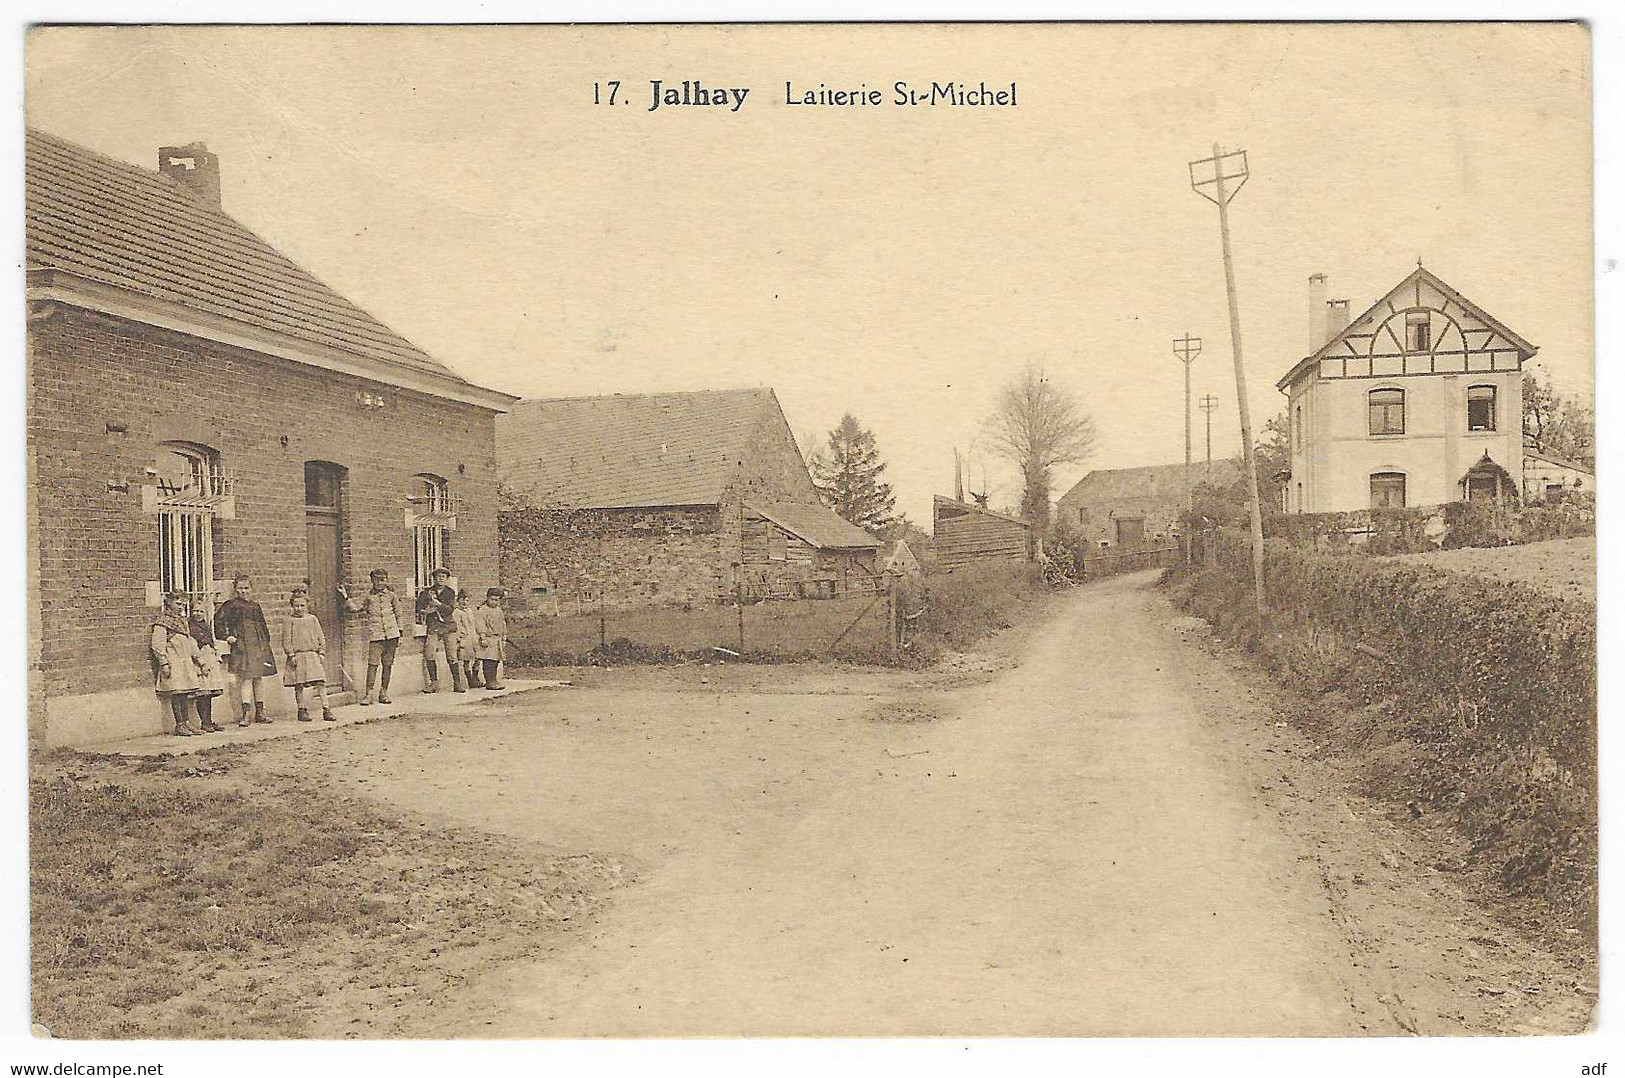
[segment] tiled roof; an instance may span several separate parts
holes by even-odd
[[[882,545],[880,541],[821,504],[778,502],[748,502],[746,507],[819,549],[849,549],[864,548],[877,549]]]
[[[1082,502],[1120,499],[1183,500],[1184,465],[1183,463],[1118,469],[1097,469],[1087,474],[1060,499],[1070,505]],[[1207,472],[1205,461],[1191,463],[1190,477],[1193,487],[1205,481],[1220,484],[1233,482],[1244,474],[1240,462],[1233,458],[1212,461],[1212,475]]]
[[[277,251],[271,244],[169,176],[109,158],[47,133],[30,129],[26,136],[26,241],[28,270],[56,270],[227,319],[325,349],[337,350],[371,362],[468,385],[464,380]]]
[[[620,508],[719,504],[723,492],[744,459],[752,432],[779,409],[771,389],[754,389],[520,401],[497,420],[498,478],[533,504],[593,508]]]

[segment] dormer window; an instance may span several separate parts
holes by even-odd
[[[1493,432],[1496,428],[1496,387],[1492,385],[1478,385],[1467,388],[1467,409],[1468,431],[1473,432]]]
[[[1424,310],[1406,312],[1406,352],[1429,352],[1432,346],[1432,342],[1429,311]]]

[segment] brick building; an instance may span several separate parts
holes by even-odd
[[[1182,463],[1117,469],[1093,469],[1057,500],[1057,522],[1097,546],[1132,548],[1147,542],[1163,542],[1178,532],[1180,516],[1186,507],[1185,467]],[[1239,481],[1246,474],[1240,460],[1231,458],[1191,464],[1189,477],[1192,488],[1205,484],[1224,487]]]
[[[182,590],[211,605],[228,596],[233,572],[249,571],[276,637],[292,587],[311,581],[313,605],[346,672],[329,671],[329,685],[363,674],[365,641],[340,611],[333,590],[340,581],[365,591],[368,570],[383,566],[405,594],[437,564],[448,564],[466,587],[497,582],[494,417],[515,398],[469,383],[337,294],[221,210],[217,160],[201,144],[160,150],[158,173],[116,161],[44,133],[28,132],[26,149],[31,742],[47,747],[90,744],[164,729],[153,688],[146,633],[164,590]],[[409,646],[397,666],[396,691],[413,690],[422,672]],[[292,695],[267,685],[268,711],[286,711]]]
[[[822,506],[774,393],[769,389],[738,390],[521,401],[497,423],[498,461],[505,502],[501,518],[502,580],[516,599],[539,611],[567,613],[602,601],[609,609],[689,605],[732,597],[739,587],[752,594],[825,596],[874,588],[879,541]]]

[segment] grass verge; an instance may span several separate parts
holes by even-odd
[[[484,965],[531,952],[592,914],[622,872],[614,861],[595,855],[551,856],[485,835],[450,832],[379,813],[360,801],[333,797],[283,777],[249,776],[237,749],[146,762],[60,753],[37,767],[30,786],[31,948],[34,1017],[56,1036],[79,1038],[249,1038],[411,1035],[411,1016]]]

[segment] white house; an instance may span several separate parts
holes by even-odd
[[[1523,472],[1521,368],[1537,349],[1420,265],[1360,316],[1349,322],[1347,300],[1327,300],[1325,275],[1310,277],[1310,350],[1276,385],[1289,397],[1290,475],[1284,500],[1287,512],[1330,512],[1437,504],[1460,499],[1518,498]]]

